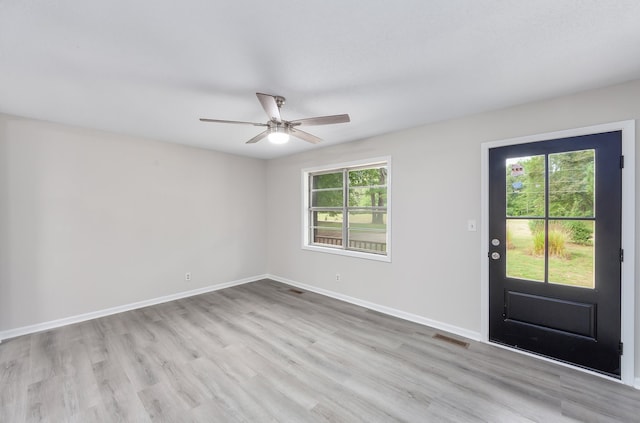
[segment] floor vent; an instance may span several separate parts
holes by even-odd
[[[304,292],[300,290],[291,288],[291,289],[288,290],[291,292],[297,294],[303,294]]]
[[[453,338],[445,335],[440,334],[436,334],[432,337],[435,339],[450,343],[460,347],[467,348],[469,347],[469,343],[464,341]]]

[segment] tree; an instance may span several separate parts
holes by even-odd
[[[594,213],[594,191],[595,187],[594,176],[595,154],[594,150],[583,150],[549,155],[549,216],[578,217],[592,217]]]
[[[313,193],[312,204],[315,207],[343,207],[343,172],[341,172],[313,175],[312,188],[315,190],[322,190]]]
[[[552,154],[548,155],[549,201],[549,217],[592,217],[594,209],[594,174],[595,154],[593,150],[584,150]],[[512,172],[511,163],[507,165],[506,173],[507,191],[507,215],[513,217],[526,216],[541,217],[545,215],[545,168],[544,155],[521,158],[517,162],[523,169],[522,174]]]
[[[386,185],[387,181],[387,167],[381,167],[377,168],[362,169],[349,172],[349,207],[377,208],[382,208],[386,207],[387,197],[387,189]],[[378,209],[371,210],[372,217],[371,224],[384,224],[384,217],[386,213]]]
[[[544,156],[534,156],[522,158],[516,162],[507,164],[506,168],[507,196],[507,216],[513,217],[532,216],[544,216],[545,212],[545,203],[544,195],[545,185]],[[522,169],[522,173],[516,172],[512,172],[512,165],[519,165]]]
[[[355,209],[359,208],[367,213],[371,213],[371,224],[384,224],[385,208],[387,204],[387,167],[382,167],[348,170],[349,191],[348,196],[348,206]],[[344,195],[343,186],[344,170],[338,172],[314,175],[312,183],[313,190],[311,203],[315,207],[340,208],[344,206]],[[333,216],[338,212],[327,212]]]
[[[511,160],[506,165],[507,217],[545,217],[545,173],[548,174],[548,218],[575,217],[594,217],[595,172],[595,150],[583,150],[558,153],[548,155],[548,172],[545,172],[545,156],[532,156]],[[587,221],[579,220],[567,221],[559,223],[570,233],[573,243],[589,244],[593,231],[593,224]],[[542,230],[544,226],[542,220],[530,220],[530,227],[533,233]]]

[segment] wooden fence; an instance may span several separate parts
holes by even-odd
[[[357,240],[349,240],[349,248],[353,249],[380,252],[386,252],[386,243],[380,242]],[[322,236],[316,236],[314,240],[316,244],[320,244],[342,246],[342,238]]]

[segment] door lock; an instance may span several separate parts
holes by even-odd
[[[496,260],[500,259],[501,256],[500,253],[496,252],[494,252],[491,254],[491,258],[494,260]]]

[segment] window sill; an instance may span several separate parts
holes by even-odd
[[[332,254],[344,256],[364,259],[376,261],[387,262],[391,262],[391,257],[389,252],[385,255],[376,254],[357,251],[340,249],[313,245],[303,245],[302,248],[304,250],[313,251]]]

